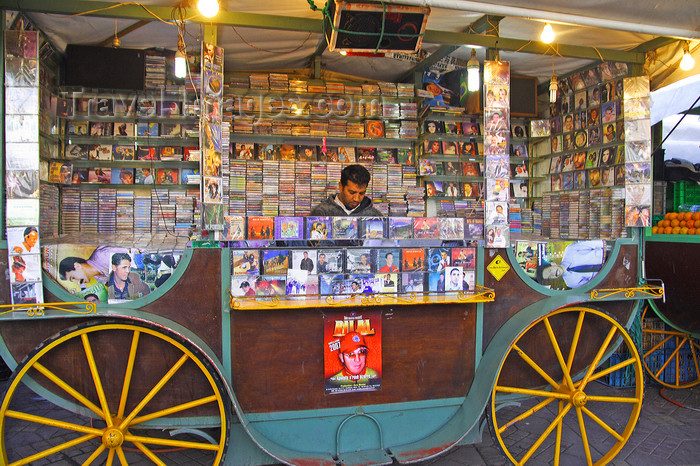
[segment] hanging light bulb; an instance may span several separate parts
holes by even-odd
[[[548,44],[554,41],[555,37],[555,33],[552,27],[549,23],[546,23],[543,29],[541,35],[541,41]]]
[[[683,56],[681,60],[680,65],[681,70],[685,71],[689,71],[695,66],[695,62],[692,56],[689,51],[689,41],[684,41],[682,46],[683,50]]]
[[[174,68],[175,76],[181,79],[187,77],[187,61],[185,51],[185,45],[181,35],[178,39],[178,49],[175,54],[174,63]]]
[[[556,75],[553,75],[550,82],[549,91],[549,102],[552,103],[556,103],[557,97],[558,87],[558,83]]]
[[[473,48],[471,51],[471,57],[467,64],[467,87],[469,92],[475,92],[479,90],[480,84],[480,64],[476,57],[476,53]]]
[[[201,15],[205,17],[210,18],[214,16],[218,13],[219,9],[219,5],[218,0],[198,0],[197,7]]]

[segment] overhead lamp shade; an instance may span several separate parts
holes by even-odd
[[[689,71],[694,68],[695,62],[692,56],[689,51],[689,43],[686,41],[683,45],[683,56],[681,60],[680,65],[681,70],[685,71]]]
[[[219,5],[218,0],[198,0],[197,7],[201,15],[205,17],[210,18],[214,16],[218,13],[219,9]]]
[[[185,54],[180,50],[175,53],[174,64],[174,73],[177,78],[185,78],[187,75],[187,62]]]
[[[550,82],[549,91],[549,99],[550,103],[556,103],[557,97],[558,88],[558,84],[557,77],[553,75]]]
[[[546,23],[543,29],[541,34],[541,38],[542,42],[546,43],[550,43],[554,41],[555,37],[555,33],[552,27],[549,23]]]
[[[471,57],[467,64],[467,87],[469,92],[475,92],[479,90],[480,86],[480,64],[475,55],[475,51],[473,48],[471,52]]]

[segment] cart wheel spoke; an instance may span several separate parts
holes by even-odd
[[[141,442],[131,442],[152,461],[156,464],[160,466],[165,466],[166,464]]]
[[[507,428],[516,423],[527,418],[538,411],[546,406],[554,400],[554,398],[549,398],[544,400],[534,407],[526,411],[522,414],[512,419],[506,423],[501,426],[498,431],[499,434],[502,434]],[[561,405],[561,400],[559,402]]]
[[[91,346],[87,335],[82,333],[81,338],[90,370],[92,376],[103,413],[103,416],[109,427],[113,425],[112,417],[110,413],[109,408],[101,381],[99,373],[97,369]]]
[[[622,325],[603,311],[578,306],[556,310],[532,323],[518,336],[505,353],[493,388],[488,416],[490,428],[506,456],[514,463],[561,464],[563,452],[585,458],[587,464],[608,464],[622,448],[629,438],[640,414],[643,395],[643,367],[633,341]],[[603,385],[589,383],[621,370],[631,370],[635,383],[634,394],[619,396]],[[600,436],[611,436],[611,442],[591,448],[588,440]],[[610,427],[619,423],[618,416],[623,416],[624,431],[618,432]],[[613,363],[607,363],[612,354],[622,356]],[[572,410],[576,412],[576,416],[566,416]],[[547,339],[549,344],[541,345]]]
[[[561,442],[563,426],[563,422],[558,422],[556,429],[556,437],[554,455],[554,466],[558,466],[560,461]],[[559,399],[558,406],[558,414],[560,414],[564,408],[565,404]]]
[[[546,439],[555,427],[560,426],[563,418],[568,412],[571,408],[571,404],[567,404],[534,443],[521,460],[521,464],[525,464],[537,450],[541,446],[542,442]]]
[[[138,344],[140,333],[138,330],[133,333],[126,371],[124,379],[123,388],[120,400],[117,416],[121,418],[124,414],[125,410],[128,392],[131,383]]]
[[[582,409],[578,407],[576,409],[577,418],[579,426],[583,447],[585,451],[587,465],[592,465],[592,459],[586,430],[582,414]]]
[[[178,371],[187,360],[188,356],[185,354],[179,359],[144,398],[142,400],[132,412],[124,419],[120,425],[120,429],[125,429],[138,414],[158,393],[165,385]]]
[[[43,458],[54,462],[72,458],[84,464],[124,464],[142,461],[158,464],[172,464],[174,451],[191,450],[197,464],[219,465],[224,462],[232,414],[224,385],[216,369],[201,352],[181,337],[155,325],[106,319],[100,321],[82,323],[51,337],[32,351],[16,369],[2,401],[0,409],[0,463],[29,464]],[[31,424],[37,432],[51,428],[51,434],[39,438],[32,457],[21,457],[16,444],[17,431]],[[17,398],[30,389],[38,393],[50,417],[30,414]],[[161,451],[149,445],[158,445],[164,447]]]
[[[38,362],[33,365],[33,368],[37,370],[58,386],[63,390],[99,416],[104,419],[104,414],[100,408],[89,400],[59,377]]]
[[[670,329],[666,326],[664,321],[655,317],[655,313],[647,307],[642,316],[642,323],[643,341],[645,345],[642,361],[647,373],[657,382],[664,386],[677,389],[693,387],[700,383],[700,370],[697,352],[700,347],[697,340],[690,334]]]
[[[93,461],[94,461],[106,450],[106,446],[102,443],[95,451],[95,452],[86,459],[82,464],[83,466],[87,466],[91,465]]]
[[[585,413],[593,420],[610,434],[614,437],[619,441],[623,441],[624,437],[617,432],[608,425],[597,416],[588,409],[584,407],[582,407],[583,412]]]
[[[553,379],[534,361],[521,349],[516,345],[514,343],[513,348],[520,357],[555,389],[558,389],[560,385]]]
[[[96,437],[92,435],[85,435],[80,437],[56,446],[28,457],[16,462],[10,463],[13,465],[20,465],[29,464],[40,459],[45,458],[50,456],[61,452],[67,449],[83,443]]]
[[[218,445],[204,442],[192,442],[153,437],[147,437],[130,435],[126,435],[125,440],[133,443],[138,442],[148,445],[158,445],[179,448],[205,450],[216,450]]]
[[[569,369],[566,363],[563,358],[560,347],[557,341],[556,337],[549,321],[546,317],[543,321],[545,325],[546,330],[558,361],[562,370],[564,376],[564,380],[569,390],[573,390],[574,388],[573,382],[569,373]]]

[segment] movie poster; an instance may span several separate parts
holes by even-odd
[[[381,316],[381,311],[368,311],[361,314],[353,312],[346,313],[342,312],[328,313],[324,315],[324,363],[325,395],[353,392],[381,390],[382,371]]]

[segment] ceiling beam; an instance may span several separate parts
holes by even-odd
[[[539,42],[467,33],[427,30],[422,41],[450,46],[475,45],[507,51],[514,51],[544,55],[558,54],[567,57],[599,60],[602,55],[603,60],[619,61],[631,63],[644,63],[645,53],[559,44],[549,45]],[[88,12],[92,16],[129,18],[140,20],[152,20],[156,19],[142,7],[134,4],[126,4],[111,8],[107,7],[118,4],[95,1],[73,0],[0,0],[0,8],[14,11],[18,9],[27,12],[41,12],[72,15]],[[217,24],[223,25],[304,32],[315,32],[322,33],[322,19],[293,17],[220,11],[215,20]],[[169,20],[172,15],[173,7],[148,6],[149,10],[163,20]],[[204,23],[212,23],[209,19],[194,15],[189,21]],[[187,10],[188,15],[194,14],[191,10]]]
[[[661,47],[669,45],[675,43],[679,41],[679,39],[672,38],[668,37],[657,37],[643,43],[632,49],[632,51],[636,52],[645,53],[648,51],[657,49]]]
[[[151,22],[146,20],[141,20],[117,32],[116,37],[120,38],[130,33],[137,29],[138,29]],[[95,45],[100,47],[104,47],[112,44],[114,37],[110,36],[101,42]]]

